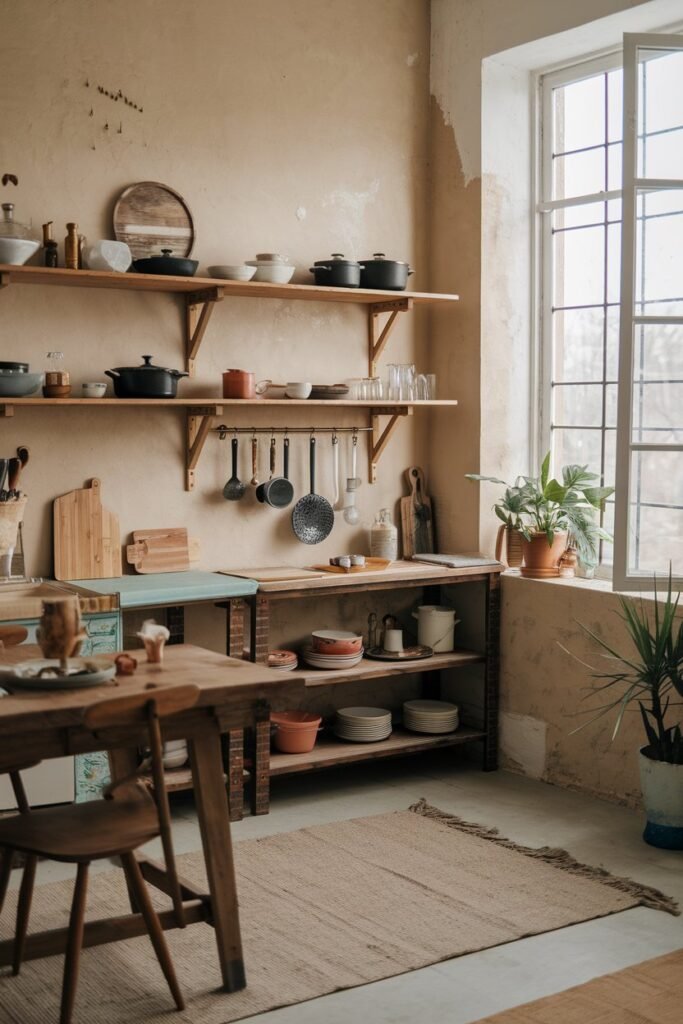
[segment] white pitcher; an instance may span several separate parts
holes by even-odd
[[[431,647],[435,653],[441,653],[453,651],[454,647],[454,632],[455,626],[460,620],[455,619],[455,610],[447,606],[431,605],[418,606],[417,611],[412,613],[418,622],[418,640],[419,644]]]

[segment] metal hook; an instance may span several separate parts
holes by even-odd
[[[224,428],[222,424],[218,429],[219,429],[219,440],[221,441],[225,440],[227,432],[225,428]]]

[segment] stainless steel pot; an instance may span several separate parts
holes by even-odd
[[[149,355],[143,355],[143,365],[136,367],[118,367],[104,372],[113,379],[116,397],[123,398],[176,398],[178,379],[188,376],[188,372],[154,366],[151,362],[153,357]]]

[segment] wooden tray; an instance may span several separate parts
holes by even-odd
[[[170,187],[157,182],[147,181],[131,185],[122,192],[115,205],[113,215],[113,224],[115,239],[127,243],[134,259],[160,255],[163,248],[171,249],[174,256],[188,257],[193,249],[195,237],[192,215],[184,199]]]
[[[335,565],[325,565],[323,564],[311,566],[313,570],[339,574],[355,574],[382,571],[386,569],[392,564],[391,560],[379,558],[367,557],[364,566],[352,566],[348,568]]]
[[[424,645],[414,645],[414,646],[406,648],[401,652],[395,652],[387,651],[380,647],[374,647],[365,650],[365,657],[375,660],[390,661],[398,661],[421,660],[430,658],[435,654],[431,647]]]

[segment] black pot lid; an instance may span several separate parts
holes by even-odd
[[[176,374],[178,371],[174,369],[160,367],[152,364],[153,355],[143,355],[142,357],[144,361],[141,365],[134,367],[130,366],[126,367],[117,367],[113,369],[118,373],[148,371],[152,371],[156,373],[162,372],[163,373]]]
[[[370,264],[375,264],[386,263],[392,265],[405,266],[409,266],[408,262],[387,259],[384,253],[374,253],[372,259],[367,259],[363,261],[365,265]]]
[[[351,260],[346,260],[342,254],[334,253],[327,259],[313,262],[315,267],[340,266],[357,267],[360,265],[357,261]]]
[[[0,370],[5,370],[28,373],[29,368],[29,363],[6,361],[0,361]]]

